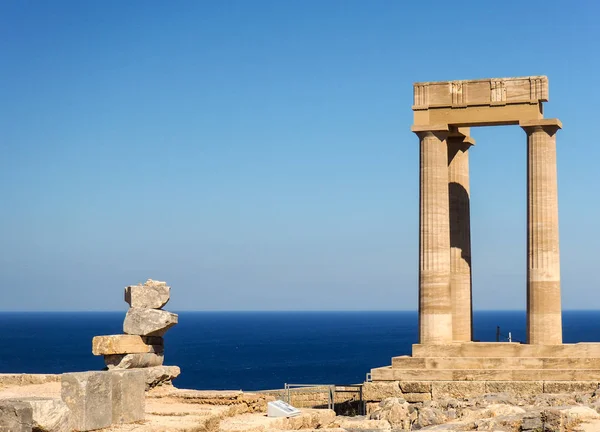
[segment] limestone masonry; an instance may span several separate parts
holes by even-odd
[[[125,301],[130,305],[123,324],[124,334],[93,337],[92,354],[104,356],[106,370],[48,375],[0,374],[0,432],[64,432],[97,430],[107,432],[262,432],[299,430],[341,432],[420,430],[443,431],[585,432],[600,431],[600,343],[562,344],[562,335],[556,151],[556,135],[562,126],[558,119],[543,119],[543,103],[548,101],[548,79],[542,75],[529,77],[418,83],[414,84],[414,131],[419,138],[420,155],[419,342],[412,347],[412,356],[393,357],[391,365],[370,370],[371,379],[360,386],[311,386],[295,389],[301,415],[289,418],[270,418],[265,415],[267,403],[276,397],[292,399],[290,389],[248,393],[237,391],[200,391],[175,389],[171,381],[180,374],[178,366],[164,366],[165,333],[178,322],[178,316],[162,309],[170,300],[170,289],[165,282],[151,281],[125,288]],[[527,150],[527,304],[527,343],[473,342],[470,213],[469,154],[475,142],[470,135],[470,126],[519,125],[525,132],[524,146]],[[351,417],[339,416],[331,409],[306,409],[334,405],[338,412],[358,401],[367,415]]]
[[[384,390],[389,383],[420,383],[427,385],[437,382],[477,382],[472,394],[482,394],[487,387],[520,386],[525,389],[531,383],[542,389],[550,382],[573,381],[600,381],[600,343],[562,344],[562,337],[556,146],[556,136],[562,125],[559,119],[543,119],[543,103],[548,101],[548,79],[543,76],[420,83],[414,84],[414,123],[411,130],[418,135],[420,147],[420,236],[419,259],[419,343],[413,346],[412,356],[393,357],[391,366],[371,369],[372,385],[382,384]],[[527,153],[527,214],[527,343],[473,343],[470,226],[469,154],[475,142],[470,135],[470,126],[519,125],[525,133],[524,147]]]

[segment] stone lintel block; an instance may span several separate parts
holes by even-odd
[[[423,381],[401,381],[399,384],[401,389],[403,393],[431,393],[432,387],[431,382]]]
[[[132,335],[109,335],[105,336],[97,336],[92,339],[92,353],[95,355],[111,355],[118,354],[141,353],[162,353],[164,349],[164,345],[163,338],[159,337]]]
[[[545,381],[543,387],[543,393],[553,393],[558,394],[563,393],[567,394],[581,392],[594,392],[599,388],[598,381]]]
[[[383,381],[379,382],[365,382],[363,385],[363,399],[369,401],[381,401],[387,398],[394,397],[402,397],[402,392],[397,381],[391,381],[389,382]]]
[[[484,381],[442,381],[438,382],[432,382],[432,396],[434,399],[450,397],[453,398],[462,399],[485,394],[486,389]]]
[[[167,311],[144,308],[130,308],[127,313],[125,318],[123,327],[124,333],[132,335],[151,336],[158,336],[162,337],[166,331],[178,323],[178,315]]]
[[[109,371],[112,387],[112,423],[131,423],[144,420],[145,410],[145,399],[146,375],[143,370],[123,370],[119,371]]]
[[[166,282],[154,281],[150,279],[143,284],[125,287],[125,300],[131,307],[142,308],[160,309],[166,305],[170,298],[170,287],[166,285]]]
[[[32,432],[33,422],[33,413],[31,405],[22,401],[10,400],[0,401],[0,431],[17,432]]]
[[[415,403],[428,401],[432,400],[432,397],[430,393],[404,393],[402,396],[407,402],[411,403]]]
[[[72,421],[72,426],[75,430],[82,431],[87,431],[109,427],[112,422],[112,385],[110,372],[77,372],[75,373],[66,373],[62,375],[61,388],[61,397],[71,411]]]
[[[422,82],[414,83],[414,93],[413,110],[421,110],[435,108],[461,108],[485,106],[500,106],[514,104],[537,104],[548,100],[548,78],[544,76],[527,76],[523,77],[488,78],[482,79],[433,82]]]
[[[134,354],[124,354],[108,355],[104,356],[105,363],[109,370],[116,369],[123,369],[144,368],[149,367],[160,366],[164,363],[164,358],[163,354],[145,353],[136,353]]]
[[[522,396],[526,396],[542,394],[544,385],[543,381],[487,381],[485,384],[485,389],[486,393],[507,393]]]

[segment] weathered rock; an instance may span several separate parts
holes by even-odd
[[[384,382],[365,382],[363,385],[363,399],[369,401],[381,401],[387,398],[394,397],[402,397],[402,391],[401,391],[397,381],[388,382],[382,381]]]
[[[162,337],[143,336],[135,335],[108,335],[106,336],[97,336],[92,339],[92,353],[95,355],[112,355],[119,354],[142,353],[162,353],[164,349]]]
[[[387,398],[379,404],[379,408],[370,414],[369,418],[373,420],[386,420],[395,429],[410,429],[411,423],[415,421],[417,417],[416,411],[404,399],[398,398]]]
[[[277,420],[282,422],[283,424],[281,428],[296,430],[308,428],[313,429],[326,428],[333,424],[336,416],[335,412],[333,410],[325,409],[303,409],[299,416],[291,417],[284,420],[280,418]]]
[[[492,416],[496,417],[501,416],[505,416],[525,414],[527,412],[523,408],[515,406],[504,404],[491,404],[486,407],[490,412]]]
[[[416,403],[421,402],[430,401],[432,398],[430,393],[404,393],[402,396],[407,402],[412,403]]]
[[[105,363],[109,370],[116,369],[123,369],[144,368],[148,367],[161,366],[164,361],[164,357],[162,354],[146,353],[141,354],[137,353],[138,354],[130,354],[108,355],[104,356]]]
[[[33,414],[31,405],[27,403],[19,401],[9,401],[5,400],[0,402],[0,431],[19,432],[31,432],[33,424]]]
[[[583,406],[570,406],[559,410],[570,419],[575,420],[583,420],[600,419],[600,414],[593,409],[589,407]]]
[[[379,420],[367,419],[362,416],[349,417],[339,416],[335,418],[334,426],[342,428],[349,432],[358,431],[383,431],[390,430],[391,426],[389,422],[385,420]]]
[[[554,381],[556,382],[549,381],[545,381],[544,384],[544,393],[553,393],[557,394],[564,393],[587,392],[593,393],[598,388],[598,382],[582,381]]]
[[[34,432],[63,432],[72,431],[70,411],[65,403],[59,398],[33,397],[25,397],[14,401],[28,404],[32,409],[32,427]],[[3,430],[0,426],[0,430]]]
[[[62,399],[68,407],[71,413],[73,428],[80,431],[86,431],[104,428],[110,426],[112,419],[112,388],[111,377],[108,372],[78,372],[76,373],[66,373],[62,375],[61,386],[61,393]]]
[[[399,385],[403,393],[431,393],[431,389],[432,387],[431,382],[409,381],[405,381],[407,382],[401,381]]]
[[[472,396],[485,394],[485,382],[469,381],[441,381],[441,382],[432,382],[432,397],[435,399],[447,397],[458,398],[467,398]]]
[[[488,393],[508,393],[518,395],[520,396],[535,395],[543,393],[543,381],[517,381],[513,382],[507,381],[489,381],[485,383],[485,391]]]
[[[166,385],[170,385],[173,379],[174,379],[180,375],[180,368],[177,366],[157,366],[141,369],[145,372],[145,377],[146,389],[148,390],[158,386]]]
[[[60,382],[61,378],[61,374],[0,374],[0,387],[17,385],[21,385],[42,384],[50,382]]]
[[[542,419],[540,415],[533,414],[529,414],[522,419],[521,430],[524,431],[538,431],[542,430],[543,426]]]
[[[111,371],[110,374],[112,382],[112,423],[130,423],[143,420],[145,412],[145,398],[146,376],[144,370],[127,370],[123,371]]]
[[[477,430],[496,431],[518,431],[522,430],[522,415],[511,415],[507,416],[503,416],[493,417],[475,421],[475,423]],[[539,429],[535,432],[541,432]]]
[[[123,329],[125,333],[133,335],[152,336],[163,336],[167,330],[177,324],[179,318],[176,314],[161,310],[141,308],[130,308],[127,313],[124,322]]]
[[[564,406],[573,405],[577,403],[575,394],[541,394],[530,397],[529,404],[540,407]]]
[[[435,408],[423,407],[418,410],[418,414],[416,422],[412,425],[414,429],[418,429],[433,425],[438,425],[443,423],[449,420],[442,410]]]
[[[138,308],[143,308],[160,309],[166,305],[170,298],[170,288],[165,282],[155,281],[148,279],[143,285],[141,284],[125,287],[125,300],[131,307]]]
[[[380,407],[380,403],[378,402],[365,402],[365,411],[368,416],[369,416],[379,409]]]
[[[300,414],[296,416],[287,418],[283,417],[278,418],[274,418],[259,414],[252,414],[248,413],[226,418],[216,425],[216,430],[223,432],[255,432],[288,431],[301,430],[305,431],[312,430],[333,430],[340,431],[340,428],[335,428],[334,423],[336,419],[334,411],[325,409],[302,409]],[[207,428],[190,429],[190,431],[207,431]],[[334,429],[328,429],[332,427],[333,425]]]

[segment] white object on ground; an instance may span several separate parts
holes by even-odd
[[[267,417],[291,417],[299,415],[301,411],[293,407],[285,402],[281,400],[276,400],[278,401],[268,402],[267,413]]]

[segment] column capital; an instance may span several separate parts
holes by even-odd
[[[543,130],[552,135],[556,133],[560,129],[562,129],[562,122],[556,118],[551,119],[538,119],[534,120],[520,121],[519,124],[527,133],[532,132],[536,130]]]
[[[450,131],[449,125],[445,124],[438,124],[434,125],[411,125],[411,131],[418,135],[420,139],[430,134],[435,135],[441,140],[445,140],[448,135]]]

